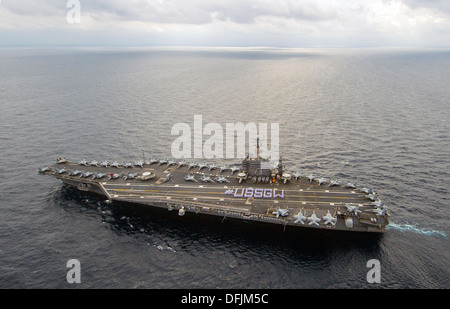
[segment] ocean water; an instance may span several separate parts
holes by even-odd
[[[449,197],[450,169],[450,49],[277,49],[259,48],[207,49],[107,48],[15,49],[0,49],[0,288],[388,288],[450,288]],[[289,170],[302,170],[374,187],[390,209],[390,225],[383,235],[353,234],[246,223],[192,215],[180,217],[174,212],[120,204],[106,205],[104,198],[79,192],[50,177],[37,174],[37,167],[52,164],[59,155],[72,160],[134,160],[150,156],[171,157],[171,127],[179,121],[193,125],[194,115],[202,115],[204,123],[280,123],[280,152]],[[81,284],[67,284],[67,262],[77,258],[81,264]],[[367,262],[372,259],[380,260],[381,283],[367,283]],[[218,163],[236,163],[240,160],[217,159]]]

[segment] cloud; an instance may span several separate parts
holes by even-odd
[[[189,44],[188,39],[195,39],[195,43],[207,45],[212,39],[216,44],[220,44],[219,36],[223,37],[223,45],[232,45],[244,41],[246,37],[254,41],[258,37],[262,44],[270,44],[282,41],[289,42],[289,36],[295,43],[310,42],[316,44],[326,44],[330,42],[345,44],[357,44],[363,41],[368,44],[385,44],[396,41],[404,44],[422,42],[429,44],[435,42],[450,41],[450,5],[448,0],[321,0],[188,0],[79,0],[81,4],[81,23],[77,25],[68,24],[66,20],[67,8],[67,1],[55,0],[2,0],[0,7],[0,37],[2,29],[21,31],[41,31],[44,37],[46,32],[74,32],[81,31],[93,33],[103,32],[106,37],[114,37],[118,32],[122,36],[127,33],[138,41],[139,34],[146,38],[160,38],[156,40],[149,40],[154,43],[168,42],[173,45],[179,42],[183,45]],[[158,35],[165,32],[168,40]],[[123,39],[117,35],[116,41]]]
[[[243,24],[249,24],[254,23],[257,17],[266,16],[304,20],[318,20],[333,18],[333,9],[330,10],[330,3],[336,6],[339,4],[332,1],[319,2],[311,0],[300,1],[288,0],[189,0],[148,1],[142,0],[118,1],[97,0],[88,2],[82,6],[91,14],[107,13],[120,19],[162,23],[195,24],[205,24],[210,23],[217,19]]]
[[[413,9],[422,8],[432,9],[433,10],[442,12],[448,14],[450,14],[450,2],[447,0],[403,0],[403,3]]]

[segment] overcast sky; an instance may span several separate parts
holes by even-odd
[[[6,46],[17,45],[57,45],[83,46],[87,45],[178,46],[265,46],[294,47],[347,45],[352,46],[450,46],[450,0],[0,0],[0,45]]]

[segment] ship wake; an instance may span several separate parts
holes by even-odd
[[[432,229],[424,229],[415,225],[411,224],[397,224],[392,222],[391,221],[387,227],[386,225],[386,229],[400,230],[401,231],[410,232],[418,234],[421,234],[426,236],[435,237],[447,238],[447,233],[443,231]]]

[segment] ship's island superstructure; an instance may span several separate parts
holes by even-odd
[[[64,183],[75,187],[83,191],[88,191],[104,195],[111,202],[118,201],[164,208],[170,211],[177,211],[181,216],[188,212],[245,220],[249,220],[289,226],[360,232],[383,232],[388,224],[388,209],[371,188],[366,187],[358,188],[355,183],[342,183],[336,180],[309,175],[305,175],[300,172],[290,173],[286,171],[281,159],[275,168],[270,168],[268,160],[260,157],[258,152],[257,158],[246,157],[240,166],[220,166],[212,164],[152,158],[148,161],[142,160],[134,162],[103,162],[82,160],[78,162],[70,162],[59,157],[56,164],[38,169],[40,173],[54,176]]]

